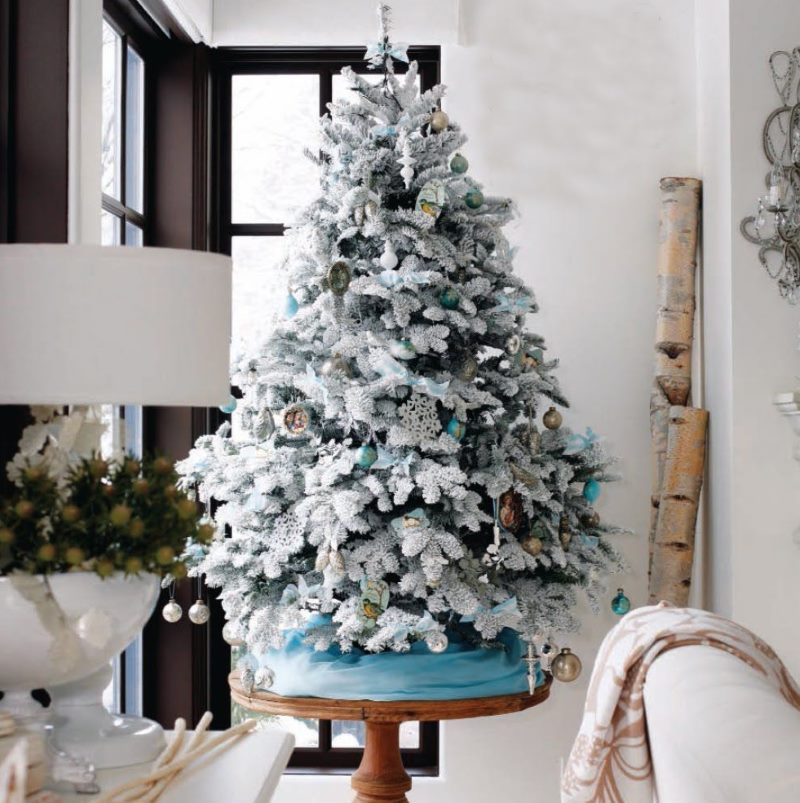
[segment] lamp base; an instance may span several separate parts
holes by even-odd
[[[108,713],[102,702],[102,695],[110,678],[110,667],[104,668],[84,679],[52,688],[52,722],[54,743],[62,750],[85,759],[97,769],[103,769],[150,762],[158,756],[166,744],[163,729],[159,724],[143,717]]]

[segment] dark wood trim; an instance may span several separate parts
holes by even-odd
[[[15,62],[15,0],[0,0],[0,242],[5,243],[10,241],[10,233],[13,229],[12,213],[13,181],[14,177],[13,164],[13,141],[12,108],[13,88],[11,77]]]

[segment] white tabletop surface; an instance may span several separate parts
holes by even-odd
[[[238,803],[268,803],[272,797],[293,750],[294,736],[278,728],[263,728],[242,736],[221,751],[214,751],[209,757],[201,759],[182,772],[169,786],[158,803],[218,803],[222,800]],[[98,783],[103,793],[120,784],[148,773],[150,766],[145,764],[116,769],[98,771]],[[62,794],[63,803],[91,803],[97,795]],[[166,733],[168,740],[172,735],[170,731]]]

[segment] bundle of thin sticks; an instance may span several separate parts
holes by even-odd
[[[214,736],[208,735],[208,728],[212,719],[212,714],[206,711],[191,736],[187,739],[186,721],[180,718],[175,722],[173,738],[155,762],[152,771],[147,775],[122,784],[97,798],[96,803],[129,803],[133,801],[140,803],[154,803],[159,800],[172,782],[178,777],[180,773],[194,762],[216,750],[222,750],[234,743],[240,736],[254,730],[257,720],[248,720]]]

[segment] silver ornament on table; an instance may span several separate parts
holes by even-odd
[[[352,371],[348,362],[337,352],[324,362],[320,369],[320,373],[324,376],[333,376],[340,375],[348,378],[352,376]]]
[[[170,623],[176,623],[182,618],[182,608],[174,599],[170,599],[164,606],[162,610],[162,615],[165,620]]]
[[[246,694],[251,695],[255,687],[255,675],[253,671],[250,667],[244,666],[246,667],[241,668],[239,676],[241,685]]]
[[[559,428],[563,422],[563,418],[560,412],[555,407],[551,406],[543,417],[543,422],[545,427],[551,430],[555,430]]]
[[[266,666],[262,666],[255,670],[254,675],[254,687],[261,690],[268,690],[274,685],[275,679],[275,675],[272,669]]]
[[[210,610],[209,608],[203,599],[198,599],[190,608],[188,612],[188,616],[191,622],[198,625],[202,625],[208,622],[210,615]]]
[[[553,677],[561,682],[573,682],[580,676],[582,669],[582,662],[578,656],[572,653],[570,649],[565,647],[560,652],[553,660],[551,664],[551,670]]]
[[[241,638],[239,626],[235,621],[227,621],[222,629],[222,636],[224,641],[231,646],[234,647],[242,646],[245,641]]]
[[[526,655],[521,659],[527,665],[527,669],[526,673],[529,687],[529,694],[532,695],[535,693],[537,677],[536,668],[538,664],[538,658],[534,644],[529,642],[527,646]]]
[[[448,637],[442,631],[432,631],[425,636],[425,643],[430,651],[435,654],[440,654],[446,651],[449,643]]]
[[[431,129],[435,132],[439,133],[447,128],[449,124],[449,117],[443,110],[437,110],[432,113],[430,123]]]

